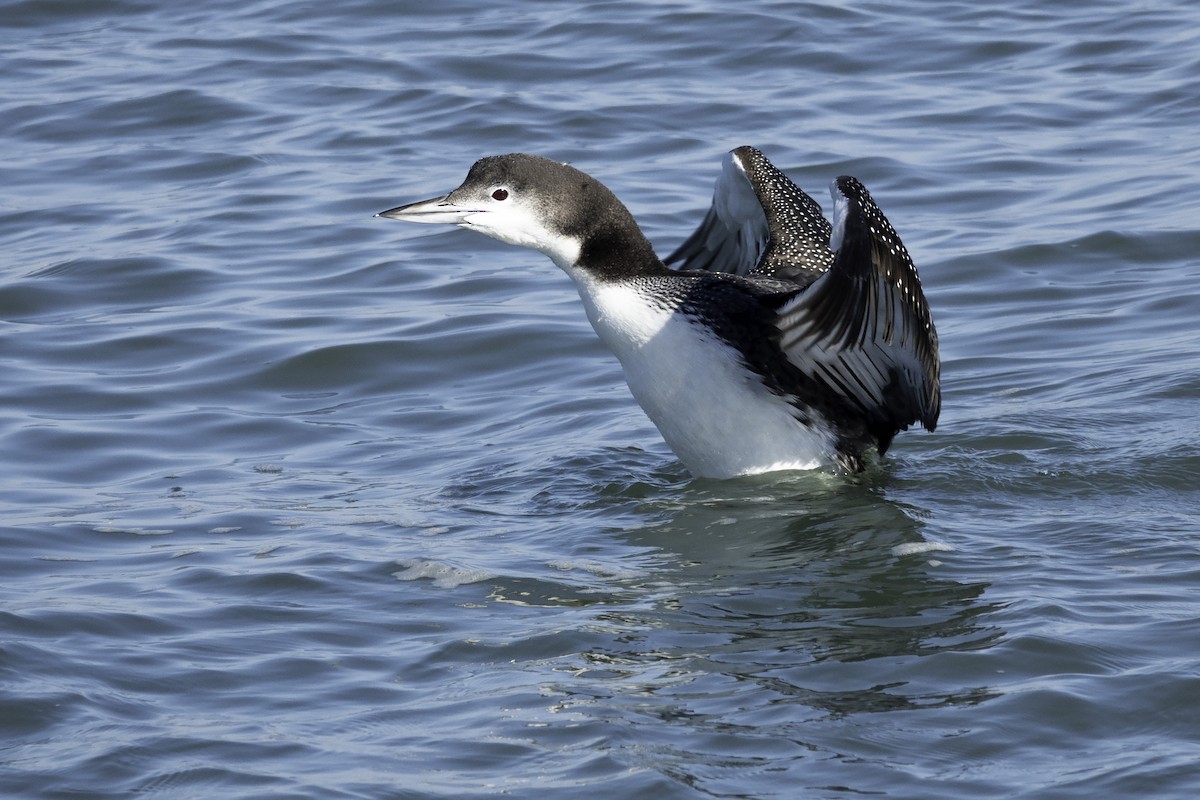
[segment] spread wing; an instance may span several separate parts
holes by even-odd
[[[836,253],[831,267],[803,291],[779,308],[780,346],[791,363],[808,376],[824,384],[865,417],[868,430],[878,438],[880,452],[885,451],[895,432],[919,421],[927,430],[934,431],[940,411],[940,361],[937,335],[916,269],[895,231],[858,179],[842,176],[830,186],[835,203],[832,245]]]
[[[815,384],[826,388],[849,419],[858,419],[884,453],[896,432],[918,421],[932,432],[940,414],[940,360],[937,335],[915,266],[899,237],[860,182],[853,177],[839,177],[830,188],[836,208],[832,227],[823,217],[820,206],[752,147],[740,147],[730,153],[715,187],[713,201],[702,223],[665,262],[684,269],[728,273],[746,278],[764,290],[787,298],[777,308],[778,343],[786,360]]]
[[[831,228],[818,204],[780,171],[756,148],[744,146],[731,151],[716,184],[712,204],[700,226],[664,261],[669,265],[679,263],[682,270],[700,270],[774,279],[802,286],[811,283],[833,264],[833,255],[829,247]]]

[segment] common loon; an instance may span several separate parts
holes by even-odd
[[[936,330],[913,262],[896,233],[859,180],[843,175],[831,184],[834,224],[825,221],[820,206],[751,146],[729,152],[704,221],[672,255],[661,261],[626,207],[599,181],[568,165],[525,153],[486,157],[473,164],[463,184],[446,195],[381,212],[378,216],[412,222],[452,224],[543,252],[574,281],[594,330],[620,361],[632,394],[693,476],[719,478],[838,464],[860,472],[870,449],[884,454],[897,432],[916,422],[934,431],[940,411],[940,363]]]

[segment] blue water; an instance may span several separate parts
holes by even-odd
[[[1192,798],[1200,794],[1200,336],[1196,254],[1200,249],[1200,7],[1191,2],[831,3],[339,3],[8,0],[0,8],[0,365],[0,795],[17,798],[1087,798]],[[629,397],[617,365],[592,334],[569,281],[543,257],[480,237],[371,218],[379,210],[453,189],[477,156],[521,150],[572,161],[622,196],[664,254],[700,221],[725,150],[754,143],[828,208],[827,182],[845,172],[864,180],[917,261],[942,339],[944,407],[937,433],[902,433],[885,463],[865,475],[780,474],[722,482],[691,480]]]

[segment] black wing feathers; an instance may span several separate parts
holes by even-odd
[[[843,175],[830,188],[836,205],[832,227],[817,204],[753,147],[741,147],[731,152],[716,186],[712,204],[698,229],[665,261],[684,270],[728,273],[728,283],[741,284],[771,321],[767,344],[778,353],[770,358],[746,353],[749,365],[757,371],[768,369],[767,386],[792,398],[801,418],[814,407],[836,427],[844,456],[855,465],[864,446],[886,451],[895,433],[916,422],[933,431],[940,413],[940,364],[937,335],[916,269],[895,231],[859,180]]]
[[[864,416],[868,430],[879,439],[880,449],[885,449],[894,433],[917,421],[929,430],[935,429],[940,410],[940,365],[936,330],[914,265],[904,245],[862,184],[851,176],[835,180],[837,253],[831,269],[779,312],[780,345],[801,371],[827,381],[831,388]]]

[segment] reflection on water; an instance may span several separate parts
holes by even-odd
[[[738,719],[754,722],[760,735],[799,718],[811,719],[813,710],[831,718],[862,712],[910,710],[977,704],[996,695],[986,685],[956,684],[952,678],[931,683],[927,676],[939,668],[928,662],[983,650],[1002,640],[1003,632],[989,616],[999,607],[983,598],[988,584],[956,581],[939,575],[939,563],[913,544],[923,541],[919,511],[890,502],[874,485],[815,475],[718,483],[696,482],[663,509],[660,523],[622,532],[623,541],[662,556],[656,569],[648,558],[634,575],[608,575],[585,591],[528,579],[498,579],[491,598],[519,602],[594,604],[588,648],[555,656],[555,669],[570,676],[546,688],[566,708],[604,716],[615,705],[637,704],[639,712],[702,726],[720,726]]]

